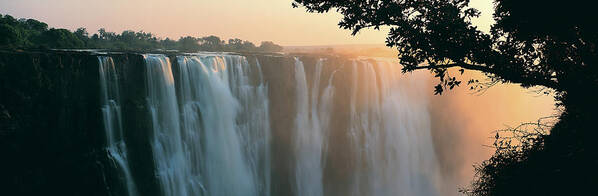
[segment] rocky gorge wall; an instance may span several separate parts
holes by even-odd
[[[100,195],[103,190],[102,164],[102,148],[103,144],[101,116],[99,110],[99,102],[97,58],[89,54],[68,52],[1,52],[0,57],[0,153],[4,157],[0,163],[2,191],[19,195],[32,195],[54,193],[63,193]]]

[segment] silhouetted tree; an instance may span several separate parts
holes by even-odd
[[[435,93],[442,93],[445,89],[461,84],[458,80],[447,73],[447,68],[458,67],[468,70],[477,70],[487,73],[494,80],[518,83],[525,87],[540,85],[562,92],[578,87],[581,78],[569,76],[582,76],[585,81],[596,81],[597,73],[594,64],[598,56],[595,49],[597,24],[591,7],[586,1],[577,1],[566,3],[548,3],[536,0],[522,2],[513,0],[496,0],[494,18],[497,22],[489,34],[481,31],[471,23],[471,19],[480,16],[479,10],[468,7],[469,0],[412,0],[398,1],[376,0],[369,1],[355,0],[295,0],[294,7],[302,5],[310,12],[327,12],[334,9],[344,15],[338,26],[351,30],[355,34],[364,28],[378,28],[389,25],[390,29],[386,42],[388,46],[397,48],[405,72],[421,69],[433,70],[440,81]]]
[[[469,7],[469,0],[296,0],[291,4],[295,7],[303,6],[309,12],[319,12],[337,11],[344,16],[339,23],[340,28],[352,30],[353,35],[366,28],[390,27],[386,41],[387,46],[397,48],[404,73],[422,69],[430,70],[439,81],[434,90],[436,95],[460,85],[461,81],[457,77],[466,70],[482,71],[492,80],[492,84],[499,82],[519,83],[522,87],[542,86],[553,90],[557,101],[564,109],[558,121],[548,135],[541,134],[521,148],[508,148],[498,151],[494,156],[477,167],[478,176],[471,189],[464,192],[473,195],[581,195],[593,192],[598,180],[598,149],[595,143],[598,133],[593,123],[597,117],[598,83],[598,15],[591,1],[572,0],[563,2],[534,0],[521,1],[513,0],[494,0],[494,24],[489,32],[483,32],[472,24],[472,19],[481,16],[479,11]],[[475,80],[468,80],[474,89],[482,84]],[[459,69],[453,73],[449,68]]]

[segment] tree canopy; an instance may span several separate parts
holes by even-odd
[[[48,28],[48,24],[32,19],[16,19],[10,15],[0,16],[0,48],[20,48],[24,49],[35,48],[70,49],[80,49],[78,48],[93,49],[130,50],[142,51],[159,49],[168,50],[176,50],[188,52],[205,51],[259,52],[278,52],[282,51],[282,47],[271,42],[263,42],[259,47],[248,41],[235,38],[231,39],[227,42],[216,36],[197,37],[187,36],[181,38],[177,40],[165,39],[160,38],[151,33],[141,31],[137,32],[129,30],[126,30],[119,34],[114,32],[110,32],[100,28],[97,33],[90,35],[85,28],[79,28],[73,32],[66,29]]]
[[[549,126],[537,122],[537,130],[542,129],[541,133],[518,128],[510,130],[511,136],[496,135],[496,154],[476,167],[476,176],[471,187],[462,191],[470,195],[581,195],[591,192],[598,183],[598,146],[594,145],[598,134],[593,123],[597,117],[598,83],[598,15],[592,1],[494,0],[493,24],[489,32],[483,32],[472,23],[472,19],[480,16],[481,12],[469,6],[469,0],[295,0],[291,5],[304,8],[309,12],[319,13],[336,11],[344,15],[338,25],[342,28],[352,30],[353,35],[365,28],[390,27],[386,42],[387,46],[397,48],[404,73],[422,69],[431,71],[439,81],[434,89],[436,95],[461,84],[460,75],[467,70],[481,71],[491,79],[490,85],[502,82],[519,84],[524,87],[541,86],[552,90],[563,111],[556,122]],[[472,89],[485,85],[475,80],[469,80]]]
[[[401,63],[405,72],[421,69],[427,69],[433,71],[440,81],[435,90],[439,94],[448,88],[458,86],[461,82],[446,72],[447,68],[458,67],[467,70],[477,70],[488,74],[492,79],[504,82],[520,83],[524,87],[540,85],[562,92],[578,86],[580,81],[579,77],[583,77],[585,81],[598,81],[595,65],[598,56],[595,47],[598,38],[596,16],[587,1],[576,1],[564,3],[549,2],[537,0],[524,1],[508,0],[496,0],[494,18],[496,22],[489,33],[483,32],[473,25],[471,19],[480,16],[479,10],[469,7],[469,0],[328,0],[295,0],[293,7],[303,6],[310,12],[325,12],[336,10],[344,16],[338,25],[342,28],[351,30],[355,34],[366,27],[378,29],[383,26],[391,27],[386,40],[387,45],[398,49]]]

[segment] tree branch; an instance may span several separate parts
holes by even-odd
[[[492,70],[489,68],[484,66],[471,64],[463,63],[453,63],[449,64],[434,65],[420,66],[415,66],[410,70],[425,69],[434,69],[439,68],[443,69],[444,68],[459,67],[470,70],[475,70],[490,73],[492,73]]]
[[[471,70],[475,70],[496,75],[505,80],[510,82],[517,83],[537,85],[543,86],[557,90],[561,90],[557,82],[553,80],[547,79],[543,79],[540,77],[527,77],[520,75],[514,75],[512,74],[508,75],[500,73],[496,70],[485,66],[465,63],[459,62],[461,63],[455,63],[435,65],[417,66],[411,66],[406,70],[411,71],[421,69],[443,69],[455,67],[460,67],[464,69]]]

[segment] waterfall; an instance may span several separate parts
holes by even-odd
[[[268,195],[270,191],[269,126],[269,111],[266,85],[262,79],[259,63],[255,68],[250,66],[245,57],[229,55],[194,54],[176,57],[177,66],[171,65],[169,58],[163,55],[144,55],[147,66],[148,100],[154,131],[152,144],[157,175],[164,195]],[[257,73],[257,78],[251,77]]]
[[[98,55],[101,92],[102,114],[104,124],[104,128],[106,136],[108,157],[113,161],[120,173],[119,173],[124,179],[126,189],[129,196],[135,196],[137,195],[135,183],[131,174],[129,164],[127,157],[128,156],[125,141],[123,136],[122,115],[120,104],[119,82],[113,59],[111,57],[99,56]]]
[[[268,89],[263,77],[261,66],[258,59],[255,59],[256,63],[253,68],[244,57],[236,56],[228,56],[229,61],[233,62],[230,67],[232,75],[230,88],[240,104],[240,110],[237,117],[237,130],[240,135],[240,139],[251,171],[254,176],[258,195],[265,196],[270,195],[271,174],[270,169],[270,137],[271,139]]]
[[[352,178],[349,191],[353,195],[439,195],[436,191],[440,178],[431,133],[431,125],[425,93],[419,93],[408,90],[410,86],[423,86],[420,78],[401,78],[401,67],[383,60],[355,60],[346,69],[350,70],[351,76],[349,82],[350,94],[348,107],[350,112],[346,134],[351,146],[349,147],[353,163]],[[295,57],[295,80],[297,100],[294,139],[295,159],[295,195],[323,195],[326,189],[322,180],[325,170],[334,168],[324,168],[327,157],[327,141],[328,131],[335,128],[329,126],[334,97],[334,87],[332,83],[335,74],[338,70],[328,73],[329,79],[325,89],[321,90],[322,69],[325,61],[321,59],[315,63],[311,86],[309,87],[303,62]]]
[[[237,116],[244,114],[248,116],[254,110],[249,110],[249,105],[241,106],[240,101],[246,104],[261,104],[255,102],[260,94],[259,89],[253,89],[249,86],[246,69],[248,64],[245,59],[239,56],[225,56],[198,55],[194,56],[181,56],[177,58],[179,66],[181,86],[181,106],[183,110],[183,131],[189,141],[185,142],[186,147],[191,153],[192,164],[197,172],[203,176],[202,180],[206,186],[208,195],[256,195],[258,190],[256,173],[259,167],[254,158],[261,155],[258,151],[262,150],[258,144],[242,142],[248,140],[253,143],[249,134],[264,131],[265,127],[255,127],[264,125],[263,109],[264,105],[250,105],[257,110],[256,121],[246,121],[255,125],[237,123]],[[243,149],[256,154],[246,154]],[[233,91],[238,95],[240,99],[235,98]]]
[[[148,161],[153,161],[153,171],[160,195],[169,196],[216,195],[334,195],[439,195],[440,177],[431,132],[431,121],[428,111],[427,95],[411,88],[422,89],[427,85],[420,76],[401,77],[401,67],[395,63],[379,60],[356,59],[344,65],[337,60],[321,58],[304,64],[303,58],[290,59],[294,64],[274,64],[275,57],[256,58],[224,53],[196,53],[168,57],[160,54],[143,54],[145,63],[146,105],[150,130],[149,138],[133,138],[148,141],[151,146]],[[129,195],[138,195],[134,184],[140,187],[154,186],[140,179],[134,181],[129,170],[136,167],[127,161],[127,150],[123,138],[118,91],[118,78],[111,58],[100,57],[100,68],[104,117],[109,155],[121,172]],[[145,149],[134,149],[139,153]]]
[[[169,58],[163,55],[144,55],[147,66],[147,81],[148,95],[147,99],[150,112],[153,130],[152,147],[156,169],[156,174],[163,192],[167,196],[177,196],[196,195],[201,194],[201,185],[198,174],[192,170],[193,168],[188,151],[185,151],[185,146],[181,131],[181,123],[177,99],[175,91],[175,83],[171,64]]]
[[[437,195],[436,186],[440,178],[431,135],[431,124],[426,99],[422,93],[418,94],[408,91],[409,85],[418,86],[417,77],[399,79],[401,72],[398,66],[381,61],[377,61],[375,65],[368,61],[353,61],[352,68],[351,124],[349,132],[354,149],[359,149],[356,161],[360,171],[356,171],[354,177],[354,188],[356,192],[367,193],[374,195]],[[365,190],[358,190],[364,186],[360,183],[366,183]]]
[[[330,79],[326,88],[321,95],[319,89],[324,59],[319,59],[315,67],[314,79],[312,84],[311,91],[309,91],[303,62],[295,57],[295,74],[297,103],[296,107],[297,111],[294,134],[295,142],[296,163],[295,168],[295,193],[298,195],[323,195],[323,163],[326,151],[326,131],[328,128],[328,122],[330,118],[333,90],[331,85],[332,77]]]

